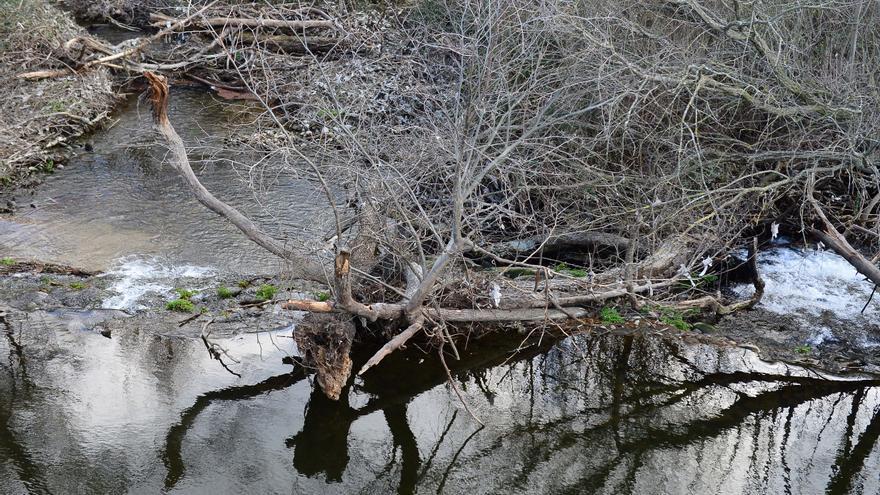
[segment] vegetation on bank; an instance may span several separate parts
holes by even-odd
[[[107,115],[115,101],[111,75],[107,69],[101,68],[78,75],[32,81],[17,76],[30,70],[70,65],[72,54],[65,49],[65,43],[86,33],[68,15],[46,0],[0,1],[0,81],[3,85],[4,94],[0,101],[0,186],[9,186],[26,176],[53,171],[58,163],[63,160],[76,138],[99,124]]]

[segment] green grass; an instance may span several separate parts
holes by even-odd
[[[177,299],[167,302],[165,308],[170,311],[185,312],[193,312],[195,308],[194,304],[190,301],[185,299]]]
[[[86,287],[85,283],[81,282],[73,282],[69,284],[69,287],[74,290],[81,290],[85,288]]]
[[[217,295],[222,299],[227,299],[233,297],[235,295],[232,289],[229,288],[224,286],[220,286],[217,290]]]
[[[175,288],[174,290],[178,295],[180,299],[189,301],[192,297],[198,293],[198,291],[179,288]]]
[[[262,284],[257,290],[255,295],[258,301],[266,301],[272,299],[276,293],[278,289],[274,286],[269,284]]]
[[[323,302],[328,301],[330,298],[330,294],[327,292],[319,292],[315,294],[318,301]]]
[[[794,352],[798,353],[803,355],[812,353],[813,349],[810,345],[804,344],[805,345],[801,345],[794,348]]]
[[[1,259],[0,260],[0,265],[7,266],[11,266],[15,264],[15,260],[13,258],[9,257],[5,257]]]
[[[601,309],[600,313],[600,317],[603,324],[622,324],[626,321],[620,314],[617,309],[612,307],[606,306]]]

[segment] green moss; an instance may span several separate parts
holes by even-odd
[[[683,313],[672,308],[662,307],[660,309],[661,314],[660,321],[665,324],[676,328],[683,331],[687,331],[691,329],[691,324],[684,320],[690,314],[687,312]],[[691,316],[694,312],[690,312]]]
[[[523,268],[511,268],[504,271],[504,276],[508,278],[514,279],[523,276],[535,276],[535,271],[531,269]]]
[[[601,309],[600,313],[600,317],[603,324],[622,324],[626,321],[620,314],[616,308],[607,306]]]
[[[179,288],[175,288],[174,290],[178,295],[180,299],[189,301],[194,295],[198,293],[198,291]]]
[[[238,287],[242,288],[242,289],[246,288],[250,286],[250,281],[246,280],[239,280],[237,283]]]
[[[274,286],[269,284],[262,284],[257,290],[255,295],[258,301],[266,301],[272,299],[276,293],[278,289]]]
[[[555,271],[566,274],[573,277],[582,278],[587,277],[588,274],[586,270],[579,268],[574,268],[570,267],[565,263],[558,263],[554,268]]]
[[[69,284],[69,287],[74,290],[81,290],[85,288],[87,286],[82,282],[73,282]]]
[[[217,290],[217,294],[219,298],[223,299],[227,299],[233,297],[235,295],[232,289],[229,288],[224,286],[220,286]]]
[[[1,259],[0,260],[0,265],[7,266],[11,266],[15,264],[15,260],[10,257],[5,257]]]
[[[165,308],[170,311],[185,312],[192,312],[195,308],[194,304],[190,301],[185,299],[177,299],[167,302]]]
[[[798,353],[803,355],[812,353],[813,349],[810,345],[804,344],[805,345],[801,345],[794,348],[794,352]]]

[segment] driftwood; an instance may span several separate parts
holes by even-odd
[[[219,28],[230,27],[266,28],[285,29],[298,31],[321,28],[329,29],[335,27],[335,22],[329,19],[323,20],[288,20],[241,18],[219,17],[211,17],[209,18],[191,19],[188,24],[204,28],[211,27]],[[151,13],[150,18],[154,27],[168,26],[179,23],[180,21],[171,17],[156,13]]]
[[[601,232],[582,232],[578,233],[568,233],[560,235],[542,236],[535,236],[493,244],[493,251],[502,256],[528,254],[541,250],[545,252],[554,252],[568,250],[583,249],[593,247],[609,247],[623,252],[627,250],[630,244],[630,240],[624,237],[613,234]]]
[[[112,62],[130,57],[142,50],[152,43],[180,29],[196,17],[215,4],[215,0],[183,19],[177,21],[149,37],[140,40],[130,47],[117,53],[107,55],[88,62],[76,68],[69,68],[54,70],[47,70],[37,71],[20,74],[17,77],[22,79],[33,80],[71,75],[81,72],[100,65],[107,65]]]
[[[201,184],[190,165],[184,143],[169,121],[167,113],[168,87],[166,77],[148,72],[144,73],[150,85],[155,128],[165,141],[170,153],[169,162],[181,175],[198,201],[211,210],[225,218],[249,238],[262,247],[291,263],[291,270],[299,278],[322,282],[327,281],[322,265],[314,261],[304,258],[264,232],[253,222],[234,208],[215,197]]]
[[[876,285],[880,285],[880,270],[870,261],[857,251],[837,229],[833,225],[827,217],[822,209],[814,198],[811,196],[809,198],[814,210],[824,225],[824,230],[814,229],[809,229],[810,233],[845,259],[860,273]]]

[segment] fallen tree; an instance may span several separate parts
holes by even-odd
[[[755,306],[763,293],[759,276],[753,299],[727,302],[711,286],[727,254],[749,242],[749,262],[755,269],[758,236],[809,232],[821,211],[834,211],[851,237],[880,246],[877,154],[878,96],[864,62],[877,58],[876,22],[850,23],[848,7],[823,8],[820,4],[736,6],[723,1],[594,2],[572,9],[552,2],[539,8],[527,1],[465,0],[441,4],[441,19],[426,20],[416,8],[400,28],[408,49],[392,55],[418,66],[390,101],[385,87],[355,94],[345,82],[367,76],[347,73],[374,62],[370,54],[350,53],[348,61],[331,62],[319,54],[306,55],[305,72],[316,89],[304,109],[320,130],[302,129],[291,100],[301,80],[290,78],[302,65],[261,46],[249,45],[248,58],[226,60],[246,87],[267,109],[259,124],[278,139],[258,143],[285,164],[271,173],[309,177],[324,195],[335,226],[325,245],[307,246],[271,236],[203,188],[189,165],[185,148],[166,115],[166,80],[148,73],[159,130],[172,152],[170,158],[200,202],[226,218],[255,242],[290,262],[292,275],[330,286],[331,300],[288,300],[287,309],[342,315],[384,324],[391,338],[361,372],[421,333],[451,345],[447,327],[478,322],[531,322],[537,326],[590,317],[598,307],[620,297],[636,308],[644,304],[704,309],[719,316]],[[855,1],[863,21],[880,16],[875,5]],[[815,184],[820,209],[806,209],[808,185]],[[842,30],[853,33],[845,44],[834,36]],[[844,80],[826,90],[824,80]],[[849,55],[828,58],[833,49]]]

